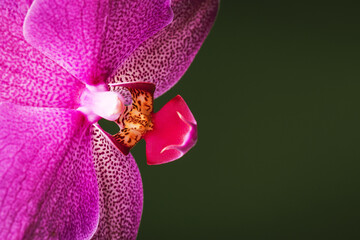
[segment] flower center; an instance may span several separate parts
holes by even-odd
[[[92,113],[88,117],[94,114],[99,121],[100,116],[107,116],[107,120],[112,120],[119,126],[120,130],[116,134],[112,135],[102,129],[98,123],[93,122],[94,124],[113,145],[125,155],[129,154],[131,148],[143,138],[146,142],[146,153],[148,165],[160,164],[176,160],[193,147],[197,140],[197,126],[196,121],[184,100],[179,95],[171,100],[156,113],[153,113],[153,96],[155,89],[155,85],[151,83],[141,82],[135,82],[133,83],[120,83],[108,84],[111,89],[126,88],[131,94],[132,104],[127,106],[123,104],[123,98],[115,92],[107,92],[97,88],[94,90],[85,91],[81,99],[83,104],[82,108],[84,112]]]
[[[152,130],[153,126],[152,122],[153,102],[153,94],[155,87],[153,84],[143,83],[132,83],[125,87],[131,92],[132,100],[132,105],[125,107],[124,113],[120,115],[116,122],[119,126],[121,130],[113,136],[116,141],[130,149],[147,133],[145,132]]]
[[[106,91],[106,87],[104,85],[100,85],[95,87],[93,86],[88,86],[81,95],[80,100],[81,107],[78,108],[78,110],[84,113],[88,118],[89,122],[94,122],[99,121],[100,117],[110,121],[114,121],[119,118],[119,117],[124,111],[125,107],[124,100],[120,94],[115,92]]]
[[[94,123],[103,118],[110,121],[114,121],[120,126],[120,131],[112,136],[104,132],[104,133],[125,155],[128,154],[130,149],[149,131],[153,129],[152,119],[153,107],[153,94],[155,89],[155,85],[151,83],[139,82],[134,83],[119,83],[114,85],[121,87],[124,87],[130,91],[132,99],[132,104],[127,106],[124,105],[124,100],[120,93],[108,91],[105,85],[93,86],[87,86],[86,90],[81,94],[80,100],[81,106],[77,109],[85,114],[90,122]]]

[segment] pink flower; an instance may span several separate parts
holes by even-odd
[[[0,109],[0,239],[135,239],[141,218],[143,200],[142,183],[138,168],[129,151],[135,143],[143,137],[146,141],[147,160],[149,164],[160,164],[178,159],[194,145],[197,138],[196,121],[183,99],[178,95],[155,114],[152,110],[153,97],[158,97],[172,87],[181,77],[189,66],[210,30],[217,12],[218,0],[146,0],[77,0],[0,0],[0,70],[1,74]],[[96,122],[102,117],[117,122],[122,130],[114,136],[107,134]]]

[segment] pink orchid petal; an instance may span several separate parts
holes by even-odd
[[[144,137],[146,145],[147,164],[152,165],[161,164],[173,161],[181,157],[194,146],[197,140],[197,124],[195,119],[182,97],[178,95],[167,103],[159,112],[153,114],[153,122],[154,126],[153,131],[149,131]]]
[[[214,22],[218,7],[218,0],[195,0],[189,1],[177,0],[173,0],[171,4],[174,14],[174,19],[172,23],[140,45],[120,67],[109,80],[109,83],[143,81],[155,83],[156,85],[155,97],[159,96],[171,88],[181,77],[185,72],[193,60],[199,49],[209,32]],[[115,91],[124,91],[119,88],[111,88]]]
[[[45,107],[76,108],[78,104],[78,96],[83,88],[83,84],[77,80],[62,68],[35,49],[24,40],[22,27],[25,15],[29,7],[26,1],[2,0],[0,6],[0,102],[9,102],[23,105]]]
[[[172,19],[172,13],[169,0],[161,0],[157,1],[149,0],[112,0],[108,1],[98,0],[91,1],[83,0],[76,1],[72,0],[35,0],[32,5],[27,15],[24,26],[24,34],[27,41],[59,64],[80,80],[93,85],[101,83],[145,40],[167,25]]]
[[[127,240],[136,239],[137,234],[142,212],[143,200],[143,194],[141,177],[136,163],[131,154],[125,156],[106,139],[98,128],[94,127],[92,137],[94,158],[100,193],[100,219],[98,228],[93,239],[114,239]]]
[[[92,160],[91,146],[89,126],[85,118],[80,112],[73,110],[49,108],[26,107],[3,102],[0,106],[0,161],[1,165],[0,172],[0,239],[86,239],[92,236],[98,223],[99,213],[99,205],[97,180]]]

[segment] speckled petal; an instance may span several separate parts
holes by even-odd
[[[47,108],[28,107],[7,103],[1,103],[0,109],[0,239],[84,239],[91,237],[96,229],[99,217],[99,205],[97,181],[92,159],[89,125],[82,114],[74,110]]]
[[[24,40],[22,27],[25,15],[30,5],[24,0],[1,0],[0,7],[0,98],[0,102],[9,102],[23,105],[47,107],[75,108],[78,104],[78,97],[84,85],[58,65],[35,49]]]
[[[145,40],[172,21],[172,13],[169,0],[112,0],[108,1],[102,0],[35,0],[28,12],[24,26],[24,34],[27,41],[66,69],[80,80],[95,85],[104,81],[125,59],[129,55]]]
[[[181,77],[185,72],[191,63],[210,30],[214,22],[218,6],[218,0],[173,0],[171,4],[174,14],[174,18],[173,22],[141,45],[134,52],[124,63],[109,80],[109,83],[141,81],[151,82],[156,84],[155,98],[159,96],[172,87]],[[114,87],[113,91],[124,91],[123,89]]]
[[[136,238],[142,213],[143,199],[142,183],[140,174],[136,163],[131,154],[125,156],[108,141],[95,126],[93,129],[93,147],[95,166],[98,180],[100,196],[100,219],[98,229],[93,238],[98,240],[109,239],[131,240]]]

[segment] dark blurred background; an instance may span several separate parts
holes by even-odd
[[[197,145],[183,158],[172,163],[159,166],[147,166],[145,158],[145,143],[138,144],[133,152],[142,174],[144,189],[144,210],[138,240],[235,239],[360,239],[360,178],[359,174],[360,166],[360,113],[359,109],[360,97],[360,30],[359,4],[341,1],[336,4],[330,2],[278,1],[237,1],[223,0],[214,28],[190,68],[178,84],[155,102],[157,110],[178,93],[184,97],[198,122],[199,138]]]

